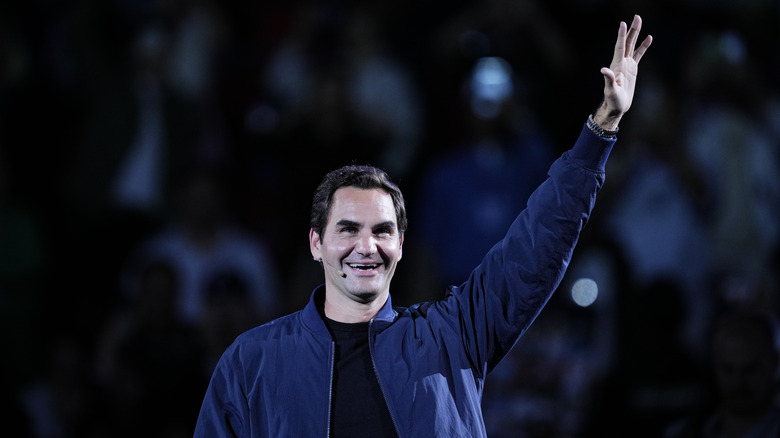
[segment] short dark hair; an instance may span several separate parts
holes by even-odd
[[[391,196],[396,215],[396,221],[399,233],[404,234],[408,225],[404,199],[401,191],[383,170],[372,166],[364,165],[347,165],[326,174],[314,193],[310,219],[310,227],[322,237],[331,210],[334,193],[341,187],[353,187],[361,189],[380,189],[387,193]]]

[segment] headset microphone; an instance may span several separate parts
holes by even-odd
[[[338,275],[342,277],[342,278],[346,278],[348,276],[347,275],[343,270],[335,268],[337,267],[329,263],[323,261],[323,259],[319,259],[315,258],[314,260],[319,262],[322,263],[326,263],[333,268],[338,270],[337,271]]]

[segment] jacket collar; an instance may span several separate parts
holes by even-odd
[[[323,284],[314,289],[307,304],[302,311],[301,317],[304,326],[316,335],[324,337],[331,338],[330,333],[323,318],[321,311],[324,305],[325,291],[325,286]],[[391,295],[388,295],[388,299],[373,320],[373,325],[377,331],[381,331],[388,326],[394,321],[398,314],[393,308],[392,303]]]

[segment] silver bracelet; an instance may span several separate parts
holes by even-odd
[[[595,134],[603,138],[615,139],[620,128],[613,130],[607,130],[599,126],[595,121],[592,114],[588,116],[587,127]]]

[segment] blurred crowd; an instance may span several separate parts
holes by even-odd
[[[385,168],[405,193],[410,219],[404,255],[391,291],[397,305],[442,297],[446,285],[459,283],[505,230],[556,156],[571,146],[602,93],[601,67],[609,63],[618,25],[638,12],[655,41],[641,65],[637,93],[608,166],[607,181],[563,283],[535,324],[487,380],[483,410],[492,437],[655,437],[681,429],[687,418],[706,418],[723,396],[717,375],[715,329],[735,313],[773,322],[780,314],[780,91],[780,4],[771,1],[527,0],[374,1],[34,0],[0,5],[0,393],[4,435],[43,438],[144,436],[168,438],[190,437],[212,368],[224,348],[242,331],[301,307],[322,279],[319,265],[311,261],[307,241],[309,208],[314,188],[326,172],[345,163],[366,163]],[[742,397],[777,398],[777,372],[769,373],[761,397],[743,388]],[[588,302],[571,298],[578,279],[595,280]]]

